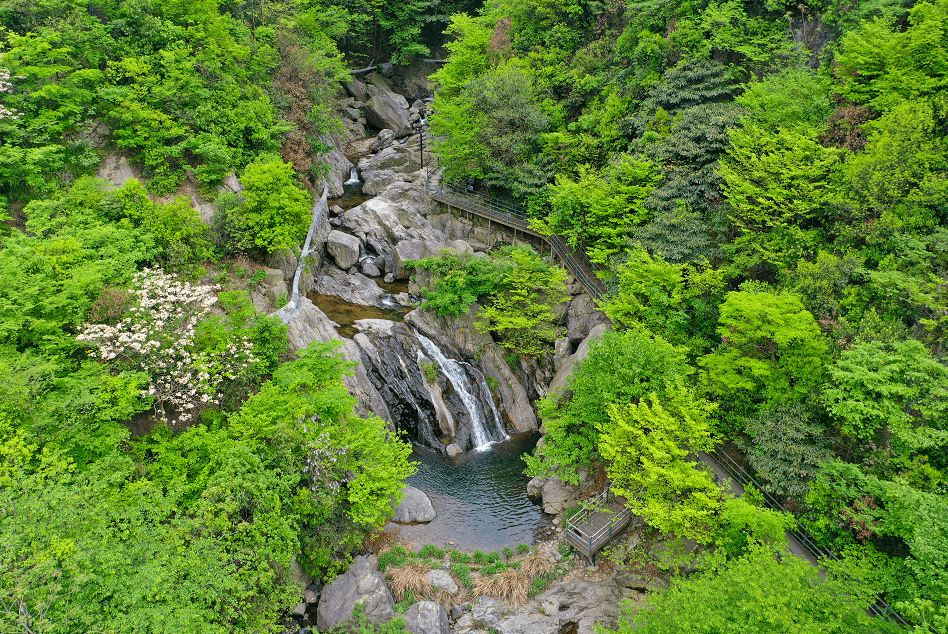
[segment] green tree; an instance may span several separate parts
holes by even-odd
[[[935,359],[920,341],[910,339],[906,341],[863,343],[843,352],[837,362],[828,368],[829,382],[823,393],[828,410],[838,422],[843,433],[862,442],[885,443],[889,437],[900,453],[906,454],[918,451],[938,451],[948,443],[948,368]]]
[[[694,456],[693,452],[710,450],[713,445],[708,417],[715,410],[713,405],[700,399],[684,387],[675,387],[666,391],[661,399],[654,393],[637,404],[611,405],[608,410],[609,423],[600,428],[599,452],[607,462],[607,470],[615,493],[627,497],[629,508],[651,525],[664,533],[673,532],[676,536],[704,540],[714,531],[715,517],[721,503],[721,492],[709,471]]]
[[[265,159],[248,165],[241,178],[241,183],[244,187],[245,204],[240,211],[243,239],[249,244],[266,251],[274,251],[300,245],[305,237],[310,221],[309,209],[311,202],[310,196],[296,185],[293,179],[293,170],[291,165],[278,160]]]
[[[676,634],[682,632],[698,634],[742,634],[748,632],[763,634],[783,634],[787,632],[806,634],[844,634],[898,632],[897,626],[866,615],[865,610],[875,600],[862,587],[834,579],[821,579],[817,568],[794,555],[782,556],[772,546],[756,545],[740,558],[728,561],[719,558],[712,566],[696,575],[674,580],[668,592],[651,595],[648,605],[633,615],[631,603],[627,605],[627,613],[622,617],[617,630],[601,630],[618,634]]]
[[[613,164],[601,170],[594,170],[581,165],[576,181],[565,176],[558,177],[556,185],[552,186],[549,198],[553,208],[542,228],[548,233],[565,236],[573,246],[586,245],[591,261],[602,264],[608,263],[611,257],[626,250],[634,228],[648,220],[651,214],[642,204],[658,179],[651,164],[622,154]]]
[[[654,333],[677,345],[688,345],[693,351],[710,346],[714,337],[713,330],[717,322],[717,306],[724,289],[723,274],[706,266],[702,267],[688,264],[670,264],[640,248],[629,251],[627,260],[618,267],[616,274],[619,283],[617,291],[601,299],[601,307],[614,323],[620,323],[631,328],[644,326]]]
[[[422,309],[436,311],[439,316],[458,315],[466,314],[473,303],[484,300],[503,283],[512,266],[510,262],[494,262],[490,258],[476,257],[470,254],[459,254],[449,250],[442,250],[439,256],[418,261],[406,261],[403,266],[430,271],[431,277],[430,286],[422,287],[420,292],[425,299],[421,306]]]
[[[836,152],[820,145],[806,135],[787,129],[770,132],[752,122],[730,132],[731,142],[717,168],[723,182],[722,190],[728,202],[728,216],[737,235],[728,249],[739,272],[764,264],[787,266],[813,253],[821,241],[818,228],[819,212],[826,198],[830,172],[836,162]]]
[[[561,398],[561,394],[552,394],[540,400],[539,412],[547,431],[543,447],[537,451],[537,456],[528,460],[530,475],[549,475],[554,472],[560,479],[578,483],[577,468],[588,466],[599,458],[600,432],[609,427],[609,406],[635,404],[655,392],[661,399],[666,390],[683,383],[692,371],[686,364],[683,352],[663,339],[637,330],[605,333],[590,345],[589,357],[576,368],[567,380],[569,398]]]
[[[568,299],[565,286],[567,274],[564,269],[546,262],[529,247],[513,247],[501,252],[500,258],[507,261],[509,268],[502,285],[490,295],[489,302],[480,312],[476,327],[483,332],[497,333],[501,338],[501,345],[516,352],[528,355],[538,355],[545,351],[554,340],[556,332],[554,306]]]
[[[704,370],[701,381],[712,393],[724,398],[732,398],[736,395],[756,401],[774,404],[788,403],[806,398],[810,391],[818,387],[822,379],[827,348],[815,319],[803,306],[798,296],[792,293],[736,291],[729,293],[721,306],[718,331],[723,341],[719,349],[701,358],[700,363]]]

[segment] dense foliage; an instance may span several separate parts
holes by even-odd
[[[595,342],[563,394],[540,404],[548,434],[528,470],[577,482],[577,469],[600,465],[653,525],[711,535],[728,523],[728,505],[691,472],[686,449],[722,443],[807,526],[922,631],[946,632],[945,560],[932,555],[948,530],[945,310],[948,119],[948,4],[944,0],[856,3],[645,2],[600,4],[576,0],[500,2],[452,22],[451,61],[433,76],[442,84],[431,120],[446,175],[517,199],[532,212],[534,228],[562,235],[598,262],[609,292],[600,303],[619,330]],[[692,590],[683,590],[659,602],[670,619]],[[695,388],[687,406],[673,401],[677,382]],[[669,620],[671,631],[700,631],[699,621]],[[735,629],[768,631],[745,622]]]

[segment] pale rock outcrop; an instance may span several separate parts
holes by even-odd
[[[433,601],[420,601],[410,606],[404,615],[405,621],[405,628],[412,634],[451,634],[450,625],[447,613],[443,607]]]
[[[351,618],[353,609],[358,602],[364,606],[364,614],[369,622],[380,625],[394,618],[394,600],[381,572],[362,555],[355,559],[346,572],[339,576],[328,586],[323,589],[317,612],[317,626],[320,631],[327,631],[338,624],[346,622]]]
[[[612,329],[611,323],[605,323],[594,326],[586,338],[582,340],[575,353],[565,359],[547,388],[547,393],[552,393],[558,390],[565,389],[568,378],[577,364],[588,357],[590,344],[600,337],[604,333]]]
[[[527,495],[532,498],[541,498],[544,513],[556,515],[573,506],[577,505],[579,501],[580,489],[553,476],[544,478],[538,477],[534,478],[527,483]]]
[[[343,376],[343,382],[350,394],[357,399],[356,413],[362,416],[377,415],[390,423],[392,419],[386,403],[369,379],[362,363],[362,358],[359,346],[351,340],[340,337],[335,329],[335,324],[316,306],[308,298],[302,297],[299,307],[294,310],[292,315],[282,316],[288,327],[288,340],[292,351],[298,351],[313,341],[327,343],[332,340],[340,340],[343,344],[339,350],[346,360],[358,363],[354,368],[354,374],[350,376]]]
[[[437,515],[430,500],[426,494],[417,488],[411,486],[407,486],[402,489],[401,493],[403,497],[402,501],[396,506],[393,512],[392,521],[400,524],[421,523],[427,523],[433,520]]]
[[[357,263],[360,253],[361,241],[353,235],[336,230],[332,230],[329,234],[326,244],[328,252],[332,255],[338,266],[342,269],[348,269]]]
[[[370,125],[379,129],[391,129],[398,138],[409,135],[412,130],[407,108],[401,102],[405,101],[403,97],[399,101],[394,93],[379,92],[367,100],[363,109],[366,119]]]
[[[601,324],[610,323],[609,318],[596,307],[595,300],[583,293],[572,300],[569,306],[567,320],[567,335],[574,344],[578,343],[587,337],[592,329]]]

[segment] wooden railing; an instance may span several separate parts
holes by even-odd
[[[566,267],[582,285],[591,298],[597,299],[605,294],[605,287],[595,274],[597,268],[582,248],[571,248],[564,239],[559,236],[543,234],[531,227],[529,222],[530,216],[518,205],[511,201],[477,192],[470,191],[442,182],[431,182],[430,171],[426,178],[426,193],[432,198],[448,205],[463,209],[507,226],[541,238],[549,245]]]
[[[602,492],[595,497],[585,502],[583,510],[566,520],[564,524],[565,535],[578,546],[585,546],[585,554],[588,560],[592,561],[593,555],[631,522],[631,510],[624,504],[624,500],[615,496],[608,484]],[[592,531],[588,529],[597,514],[609,514],[613,515],[605,524]],[[620,509],[616,511],[609,506],[616,502],[623,502]]]
[[[791,514],[784,506],[748,473],[747,469],[728,456],[720,444],[715,451],[715,458],[720,466],[730,477],[744,485],[751,485],[762,494],[765,504],[775,510]],[[818,561],[822,559],[836,560],[841,558],[831,550],[819,545],[809,532],[798,525],[796,528],[786,530],[789,534],[796,538],[806,551]],[[876,602],[868,608],[869,612],[876,616],[892,620],[901,625],[909,626],[909,623],[881,598],[877,598]]]

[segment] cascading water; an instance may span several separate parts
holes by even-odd
[[[419,333],[417,338],[428,356],[432,358],[450,380],[455,390],[461,399],[470,416],[473,440],[477,451],[485,451],[489,448],[491,440],[485,429],[483,417],[478,402],[471,393],[469,389],[470,385],[466,372],[459,361],[447,358],[433,342]]]
[[[360,180],[358,171],[356,167],[352,167],[350,174],[350,178],[343,185],[353,185],[357,184],[361,182]]]
[[[509,440],[510,438],[505,429],[500,416],[493,399],[492,394],[482,373],[478,373],[479,377],[479,384],[492,413],[496,429],[499,437],[505,440]]]

